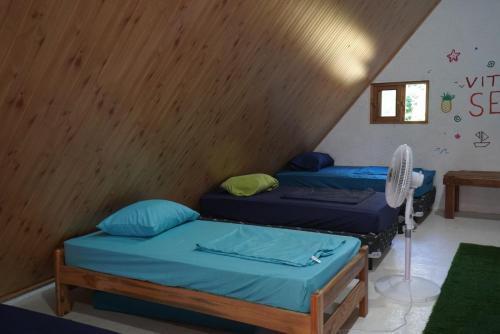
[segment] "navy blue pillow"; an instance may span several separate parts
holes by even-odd
[[[329,155],[325,153],[315,152],[307,152],[302,154],[298,155],[294,158],[288,163],[289,168],[295,170],[318,171],[322,168],[334,165],[334,159]]]

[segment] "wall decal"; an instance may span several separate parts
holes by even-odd
[[[489,137],[484,131],[480,131],[475,134],[475,136],[480,140],[478,141],[473,143],[475,148],[481,148],[488,147],[491,143],[490,141],[486,141],[490,138]]]
[[[460,133],[456,132],[458,133],[455,133],[454,138],[458,140],[462,138],[461,137]]]
[[[433,69],[429,69],[428,71],[427,69],[427,73],[430,74],[432,70]]]
[[[434,152],[435,152],[441,155],[444,154],[449,154],[449,152],[446,148],[436,147],[434,148]]]
[[[460,84],[458,85],[460,88],[464,88],[465,84]]]
[[[478,47],[474,47],[474,50],[478,50]]]
[[[486,86],[491,86],[492,88],[496,86],[496,78],[500,76],[500,74],[490,74],[492,75],[487,75],[473,76],[475,77],[469,76],[465,76],[466,80],[468,87],[468,88],[479,87],[483,88]]]
[[[469,114],[474,117],[479,117],[486,113],[493,115],[493,114],[500,115],[500,90],[497,88],[500,83],[500,74],[494,73],[496,74],[473,76],[465,76],[467,88],[477,90],[469,96],[470,105],[476,109],[474,110],[469,110]],[[489,88],[489,91],[483,91]]]
[[[446,55],[450,63],[454,62],[458,62],[459,59],[458,58],[461,53],[456,51],[454,50],[456,49],[452,49],[452,51],[448,54]]]
[[[455,97],[455,95],[451,95],[450,93],[446,92],[441,96],[442,99],[441,104],[441,108],[442,112],[447,113],[451,111],[452,109],[452,101]]]
[[[439,154],[447,154],[449,153],[447,149],[446,148],[436,147],[434,148],[434,152],[435,152]]]
[[[492,60],[488,61],[487,66],[487,67],[491,68],[495,66],[495,61]]]
[[[454,117],[454,121],[457,122],[457,123],[462,121],[462,119],[460,115],[455,115]]]

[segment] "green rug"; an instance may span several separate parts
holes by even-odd
[[[500,333],[500,248],[496,247],[461,243],[454,258],[446,279],[442,287],[440,295],[434,307],[424,332],[426,334],[431,334]]]

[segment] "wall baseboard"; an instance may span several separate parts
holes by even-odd
[[[22,289],[16,291],[3,296],[0,296],[0,303],[4,303],[20,296],[28,293],[38,289],[54,282],[54,277],[49,279]]]

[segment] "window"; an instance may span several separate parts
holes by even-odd
[[[371,87],[371,103],[370,124],[424,124],[428,123],[428,101],[429,81],[412,81],[410,82],[374,83]]]

